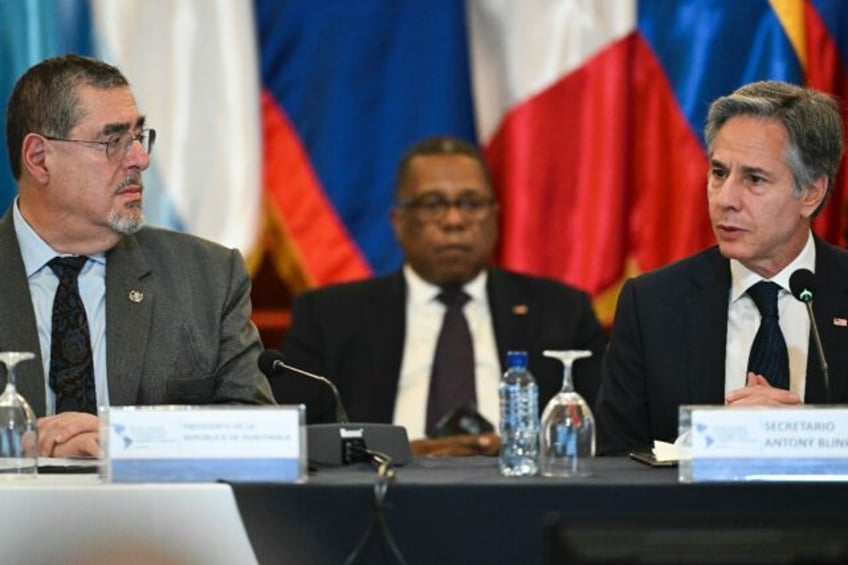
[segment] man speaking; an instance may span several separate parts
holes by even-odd
[[[705,132],[709,161],[707,191],[710,219],[719,246],[627,282],[621,291],[596,408],[601,452],[610,453],[649,448],[655,439],[672,442],[678,434],[678,407],[683,404],[775,405],[848,401],[848,326],[848,253],[813,236],[810,225],[829,197],[843,151],[843,126],[838,105],[829,95],[790,84],[770,81],[749,84],[711,104]],[[810,269],[818,281],[815,311],[823,345],[833,376],[827,391],[805,304],[791,296],[790,279],[798,269]]]

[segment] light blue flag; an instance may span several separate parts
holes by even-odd
[[[6,209],[16,194],[16,187],[11,172],[6,144],[6,108],[11,91],[16,81],[27,68],[48,57],[71,52],[89,55],[92,51],[89,0],[0,0],[0,147],[0,213]]]

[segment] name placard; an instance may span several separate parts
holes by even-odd
[[[681,406],[680,411],[680,432],[683,437],[679,476],[681,481],[812,480],[848,480],[848,406],[820,406],[806,405],[792,408],[701,406]]]
[[[306,444],[303,406],[141,406],[137,407],[105,407],[100,409],[101,429],[102,468],[103,480],[113,482],[202,482],[222,480],[244,482],[301,482],[306,478]]]

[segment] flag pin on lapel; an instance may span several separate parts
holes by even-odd
[[[133,289],[129,293],[128,297],[131,302],[135,303],[139,303],[143,301],[144,295],[142,291]]]
[[[525,304],[517,304],[512,307],[512,313],[516,315],[526,315],[529,311],[529,307]]]
[[[843,327],[848,327],[848,319],[840,317],[834,317],[833,320],[833,324],[834,326]]]

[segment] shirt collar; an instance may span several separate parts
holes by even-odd
[[[25,269],[28,278],[43,269],[49,261],[58,255],[63,255],[55,250],[39,236],[24,218],[19,209],[18,200],[16,197],[13,208],[13,222],[14,228]],[[105,252],[89,255],[90,259],[105,265]]]
[[[403,274],[407,284],[408,292],[407,301],[411,304],[426,304],[434,302],[441,291],[441,287],[428,282],[421,278],[408,263],[404,263]],[[484,269],[473,279],[462,286],[463,290],[470,296],[472,301],[485,301],[486,297],[487,271]]]
[[[805,268],[815,273],[816,248],[811,230],[805,245],[800,254],[782,270],[769,280],[778,284],[782,289],[789,290],[789,280],[792,274],[798,269]],[[731,258],[730,263],[732,285],[731,286],[731,302],[735,301],[745,294],[748,288],[765,279],[747,268],[739,261]]]

